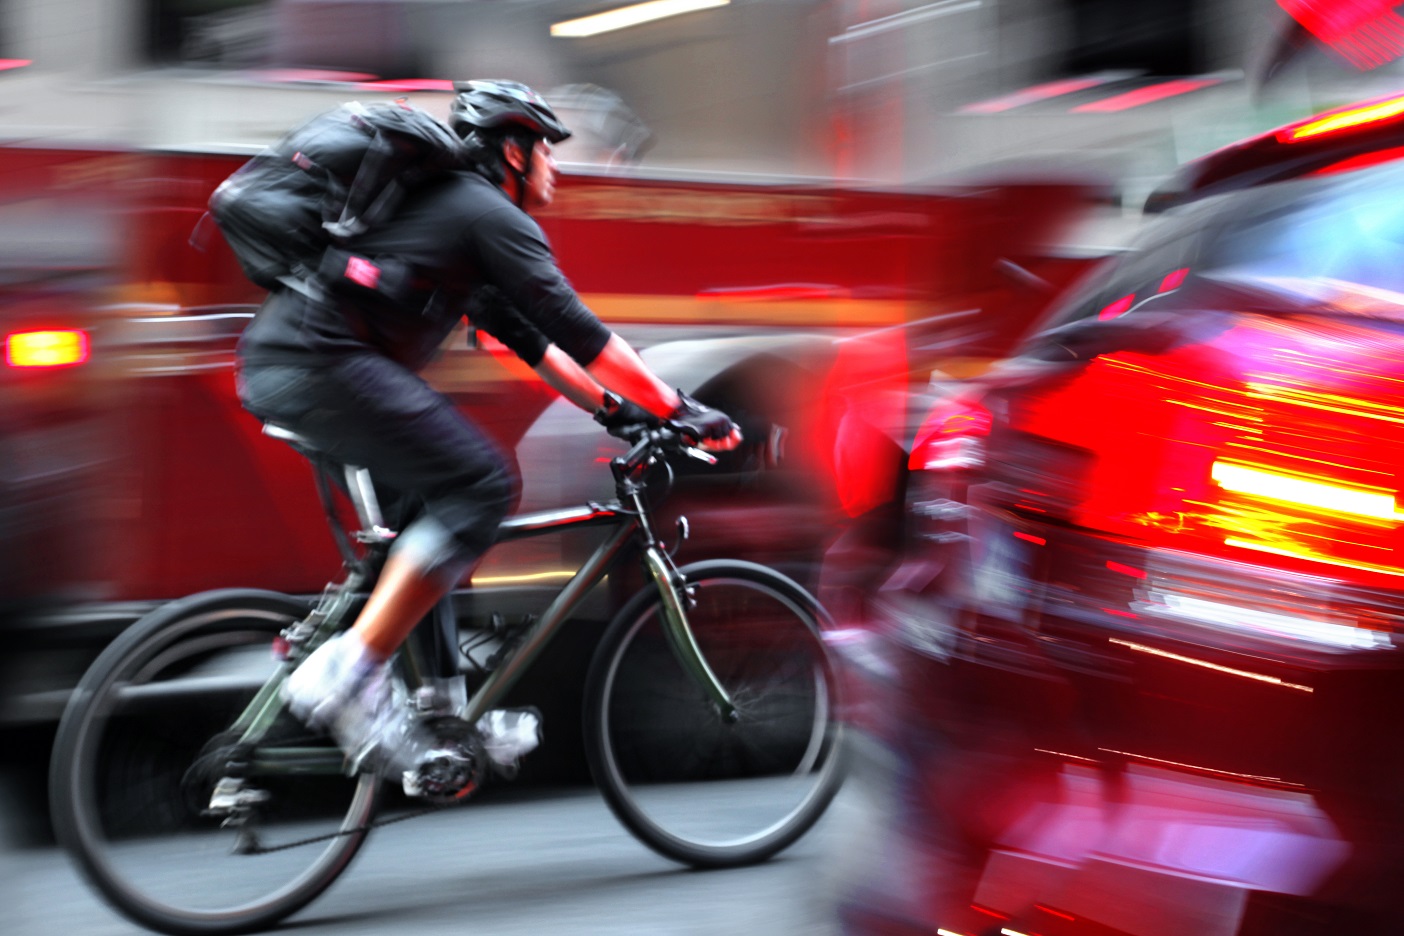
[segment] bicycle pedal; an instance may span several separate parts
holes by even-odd
[[[533,707],[513,709],[502,709],[489,711],[479,719],[475,727],[481,736],[485,753],[495,773],[510,780],[516,776],[521,758],[539,746],[542,739],[542,717],[540,711]]]
[[[272,797],[267,791],[245,786],[243,781],[237,778],[223,777],[215,785],[208,808],[202,814],[206,816],[230,818],[268,801]]]
[[[467,723],[457,718],[440,718],[429,721],[425,726],[433,737],[433,742],[416,757],[414,767],[402,772],[401,781],[405,795],[441,804],[459,802],[475,791],[481,781],[487,760],[482,743]]]

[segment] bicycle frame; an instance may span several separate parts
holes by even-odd
[[[499,526],[498,543],[590,526],[615,527],[519,639],[514,650],[494,669],[469,700],[462,718],[471,725],[496,706],[593,589],[616,565],[627,543],[636,538],[642,547],[643,563],[662,599],[664,630],[671,648],[686,671],[694,677],[727,721],[736,718],[735,706],[706,661],[687,621],[688,585],[654,535],[643,495],[647,485],[640,479],[653,462],[645,459],[645,442],[641,441],[627,454],[610,462],[620,500],[528,513],[508,518]],[[294,665],[289,662],[263,687],[230,730],[242,733],[238,747],[249,754],[247,762],[250,773],[274,774],[281,773],[341,772],[343,758],[324,747],[259,749],[258,744],[281,710],[278,687]],[[323,640],[340,627],[357,594],[375,573],[378,562],[355,559],[349,550],[343,550],[348,559],[346,581],[330,586],[318,606],[300,626],[309,626]],[[347,467],[348,490],[364,528],[354,536],[383,552],[395,535],[383,526],[372,488],[363,469]],[[399,652],[412,682],[424,684],[423,668],[415,663],[408,645]],[[319,490],[334,528],[338,527],[326,482],[319,471]],[[338,542],[347,542],[343,532]]]

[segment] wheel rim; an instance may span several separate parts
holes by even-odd
[[[100,887],[122,908],[155,927],[235,927],[263,915],[278,916],[310,890],[313,895],[348,861],[364,833],[354,833],[317,844],[266,855],[232,855],[235,833],[195,814],[207,792],[187,775],[198,751],[197,744],[243,705],[276,665],[268,653],[271,637],[297,616],[290,610],[242,608],[206,611],[177,622],[137,648],[127,664],[94,689],[93,708],[74,741],[76,756],[69,784],[74,829],[85,864]],[[286,841],[360,826],[374,810],[375,782],[370,777],[332,781],[337,807],[307,811],[293,791],[296,783],[274,781],[287,804],[271,823],[266,838]],[[218,698],[202,713],[198,701]]]
[[[831,793],[838,733],[830,673],[811,615],[783,593],[752,581],[736,578],[716,578],[698,582],[697,607],[689,612],[700,646],[737,706],[740,722],[729,727],[665,647],[658,604],[652,603],[624,634],[605,674],[599,699],[603,763],[624,819],[645,827],[686,860],[762,852],[804,830]],[[650,705],[656,706],[657,725],[627,724]],[[685,743],[660,742],[661,723],[671,723]]]

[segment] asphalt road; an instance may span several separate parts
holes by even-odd
[[[514,936],[521,934],[704,936],[740,934],[838,936],[833,905],[852,856],[844,845],[861,821],[863,793],[849,786],[811,834],[787,852],[763,866],[726,871],[696,872],[680,868],[639,845],[614,819],[593,789],[511,791],[463,808],[377,830],[346,874],[325,894],[283,926],[299,933],[362,934],[388,932],[428,935]],[[111,912],[79,878],[63,853],[49,845],[15,846],[12,840],[0,853],[0,931],[10,936],[114,936],[144,932]]]

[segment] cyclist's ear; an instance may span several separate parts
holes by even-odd
[[[509,136],[504,139],[502,146],[503,160],[519,172],[525,172],[527,161],[527,153],[517,140]]]

